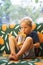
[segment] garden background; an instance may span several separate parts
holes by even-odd
[[[4,24],[8,24],[9,25],[10,24],[19,23],[19,21],[21,18],[30,16],[33,20],[33,22],[38,23],[43,23],[43,0],[0,0],[0,25]]]

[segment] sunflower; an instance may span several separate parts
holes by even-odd
[[[2,30],[5,31],[6,31],[7,27],[6,24],[3,24],[2,26]]]
[[[41,32],[37,32],[38,34],[39,39],[40,43],[43,43],[43,34]]]
[[[15,26],[15,24],[10,24],[9,26],[10,28],[14,28]]]
[[[0,38],[0,45],[3,45],[4,44],[4,40],[1,36]]]

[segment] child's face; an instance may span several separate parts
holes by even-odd
[[[23,30],[23,33],[27,34],[26,35],[30,34],[32,27],[31,27],[27,24],[24,22],[20,24],[21,30],[22,32]]]

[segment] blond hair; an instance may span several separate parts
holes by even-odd
[[[32,27],[32,19],[30,18],[25,18],[21,19],[21,20],[20,24],[24,22],[31,27]]]

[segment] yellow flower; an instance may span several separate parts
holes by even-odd
[[[15,26],[15,24],[10,24],[9,26],[10,28],[14,28]]]
[[[4,40],[1,36],[0,38],[0,45],[3,45],[4,44]]]
[[[5,31],[6,31],[7,27],[6,24],[3,24],[2,26],[2,30]]]
[[[43,34],[41,32],[37,32],[38,34],[39,39],[40,43],[43,43]]]

